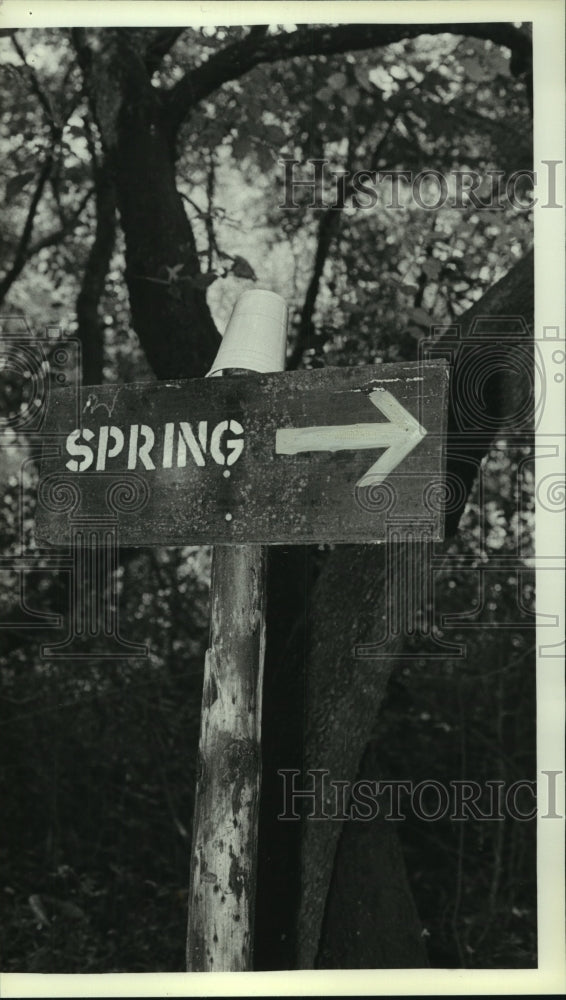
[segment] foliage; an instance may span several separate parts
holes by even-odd
[[[384,777],[427,782],[475,782],[482,789],[478,807],[485,816],[493,807],[489,782],[501,782],[506,791],[516,782],[536,780],[535,676],[534,581],[530,568],[533,520],[530,461],[523,448],[511,455],[494,448],[484,471],[484,504],[479,509],[476,489],[463,520],[462,531],[450,547],[450,563],[439,575],[435,636],[449,645],[464,644],[464,656],[445,654],[436,661],[420,659],[418,643],[413,639],[407,646],[414,656],[393,679],[375,742]],[[492,968],[536,965],[536,819],[520,820],[505,812],[505,819],[488,821],[471,817],[457,822],[446,816],[430,823],[409,809],[399,831],[416,892],[433,964]],[[523,512],[519,528],[515,502],[505,505],[505,494],[524,490],[520,508]],[[438,802],[430,791],[423,810],[434,816]],[[517,808],[527,814],[532,807],[532,798],[524,795]],[[524,561],[513,563],[517,550],[524,553]],[[460,621],[445,626],[450,615]],[[455,792],[449,803],[454,808]]]
[[[187,283],[205,296],[220,329],[238,292],[257,283],[280,292],[291,305],[290,365],[304,367],[369,363],[416,357],[418,343],[432,324],[453,322],[525,252],[531,241],[531,214],[506,202],[501,210],[423,210],[403,193],[403,209],[356,209],[347,190],[344,211],[307,207],[307,191],[298,194],[300,210],[283,210],[283,160],[314,158],[328,160],[326,194],[334,195],[332,174],[366,169],[509,172],[531,166],[530,124],[523,77],[514,73],[506,46],[449,31],[404,38],[380,48],[265,61],[219,86],[192,107],[178,131],[175,152],[175,182],[194,235],[199,270],[188,275],[183,249],[173,244],[159,268],[141,277],[168,304],[182,302]],[[114,581],[127,640],[149,644],[149,657],[137,660],[45,661],[39,646],[51,637],[20,625],[0,632],[3,728],[4,968],[9,971],[80,972],[179,970],[182,963],[202,662],[206,640],[208,552],[157,549],[124,553]],[[89,277],[102,275],[93,313],[107,382],[154,378],[139,329],[131,321],[126,230],[120,228],[106,261],[90,253],[104,224],[100,198],[103,170],[116,183],[76,37],[64,29],[26,29],[0,41],[4,101],[0,127],[5,221],[2,232],[4,314],[23,315],[38,334],[47,322],[89,340],[75,304]],[[465,632],[466,660],[407,661],[394,680],[379,726],[378,750],[387,776],[452,778],[455,758],[464,777],[531,776],[534,761],[531,583],[523,579],[523,604],[517,619],[516,570],[500,569],[495,555],[520,551],[519,569],[528,568],[532,481],[522,465],[520,518],[513,483],[522,456],[495,447],[486,460],[487,502],[481,509],[473,495],[452,552],[454,565],[441,584],[441,615],[459,614],[473,603],[475,569],[492,565],[491,592],[479,618],[483,628]],[[482,967],[531,965],[536,957],[533,824],[421,825],[412,820],[401,831],[417,903],[430,938],[433,963]],[[248,38],[247,28],[185,29],[169,39],[150,29],[128,30],[122,38],[140,62],[164,45],[151,70],[151,86],[162,102],[190,68],[207,66],[217,53]],[[2,470],[0,539],[5,556],[17,556],[21,540],[36,555],[31,529],[36,466],[29,462],[21,512],[18,464],[29,455],[24,435],[17,435]],[[43,554],[26,580],[26,602],[36,612],[66,614],[66,585]],[[0,581],[2,618],[18,616],[17,574],[8,559]],[[0,386],[1,413],[17,405],[25,388],[5,377]],[[271,27],[265,38],[286,40],[293,27]]]

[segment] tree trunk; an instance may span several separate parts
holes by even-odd
[[[428,965],[423,933],[408,882],[403,855],[394,823],[379,814],[374,818],[346,822],[339,841],[328,895],[317,961],[318,968],[422,968]],[[364,755],[358,778],[375,781],[379,774],[379,763],[371,746]]]
[[[257,953],[261,968],[312,968],[315,964],[332,965],[333,942],[341,941],[340,956],[346,966],[357,967],[360,961],[379,967],[382,960],[377,924],[384,940],[392,923],[403,927],[413,910],[408,900],[410,892],[403,869],[380,864],[381,892],[377,895],[369,871],[392,850],[389,835],[374,823],[370,834],[362,823],[305,820],[303,824],[276,819],[284,807],[280,769],[328,769],[331,778],[353,783],[369,738],[374,732],[388,678],[403,652],[403,636],[390,633],[378,659],[355,657],[355,645],[380,641],[388,623],[399,615],[399,600],[388,581],[403,574],[417,603],[423,595],[427,542],[396,545],[394,563],[390,545],[338,546],[325,558],[315,549],[272,549],[270,561],[263,745],[264,767],[261,805]],[[532,410],[532,339],[527,328],[533,325],[533,253],[527,255],[461,318],[461,347],[452,370],[446,477],[459,479],[463,487],[459,501],[447,515],[447,536],[455,532],[480,463],[498,429],[521,410],[527,417],[523,428],[528,432]],[[482,386],[487,433],[459,432],[458,405],[469,398],[471,362],[478,351],[494,359],[489,378]],[[500,338],[492,332],[470,338],[482,317],[524,318],[524,332]],[[416,926],[406,928],[403,965],[422,965],[424,949]],[[356,914],[379,905],[387,900],[376,920],[358,922]],[[353,920],[361,934],[351,939],[343,929]],[[350,858],[367,853],[366,864],[353,865]],[[523,350],[523,365],[517,369],[516,356]],[[343,871],[348,872],[346,895]],[[302,787],[310,786],[303,776]]]
[[[141,55],[129,33],[110,28],[96,33],[96,44],[89,50],[87,37],[75,41],[88,83],[91,104],[114,175],[119,210],[126,243],[126,274],[133,324],[151,366],[159,379],[203,376],[214,359],[220,340],[209,310],[193,233],[176,185],[175,166],[175,137],[158,91],[153,88]]]
[[[379,641],[390,618],[395,597],[388,588],[387,560],[391,558],[390,546],[338,546],[331,554],[314,588],[309,609],[311,629],[304,655],[308,680],[305,701],[306,726],[304,768],[327,768],[336,779],[354,781],[366,745],[374,729],[388,679],[403,648],[399,635],[391,634],[380,651],[391,658],[356,658],[354,646]],[[492,430],[478,443],[477,431],[457,433],[455,411],[470,389],[469,352],[478,350],[475,341],[461,351],[451,375],[447,476],[459,476],[468,493],[478,467],[494,436],[532,395],[533,367],[517,369],[515,362],[520,336],[515,334],[492,345],[485,339],[485,354],[497,346],[497,356],[490,385],[484,385],[483,411]],[[308,968],[314,965],[321,937],[322,921],[341,828],[340,822],[305,822],[301,844],[302,895],[298,927],[299,967]],[[521,317],[528,328],[533,328],[533,257],[531,252],[462,317],[461,327],[464,344],[479,317]],[[422,578],[424,559],[412,560],[405,578],[416,598],[423,595]],[[409,566],[410,554],[402,543],[394,554],[401,571],[405,555]],[[455,531],[464,503],[450,518],[450,531]],[[361,869],[358,885],[351,889],[365,893],[365,876]],[[526,408],[525,432],[530,426],[533,411]],[[353,837],[363,824],[354,824],[348,840]],[[385,926],[391,914],[383,913]],[[532,352],[532,343],[524,345]]]
[[[100,384],[103,380],[104,348],[104,329],[99,310],[115,241],[116,200],[113,182],[106,164],[99,166],[94,164],[96,203],[96,227],[95,236],[87,260],[81,288],[77,300],[77,310],[78,336],[81,343],[82,357],[82,382],[86,385]]]
[[[176,186],[173,150],[161,119],[152,107],[125,102],[120,115],[116,156],[116,179],[121,217],[126,239],[126,274],[133,324],[152,367],[159,379],[177,378],[185,374],[195,377],[205,376],[216,354],[220,340],[206,302],[206,292],[195,285],[200,272],[194,237]]]

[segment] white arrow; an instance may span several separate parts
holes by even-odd
[[[276,430],[275,450],[277,454],[293,455],[298,453],[312,451],[330,451],[386,448],[384,452],[358,481],[355,486],[362,487],[380,484],[428,433],[417,420],[388,391],[376,390],[369,394],[369,400],[387,419],[388,423],[360,423],[345,425],[284,428]]]

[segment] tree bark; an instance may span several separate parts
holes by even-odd
[[[2,304],[10,289],[22,271],[28,258],[28,250],[32,235],[35,218],[44,189],[53,167],[53,159],[49,153],[40,171],[37,184],[29,206],[25,222],[12,264],[4,277],[0,282],[0,305]]]
[[[195,104],[216,90],[227,81],[237,79],[258,65],[303,56],[317,56],[379,48],[423,35],[448,33],[488,40],[510,49],[515,61],[525,73],[530,62],[532,48],[530,37],[509,23],[481,22],[457,23],[399,24],[348,24],[336,26],[300,26],[297,30],[284,34],[267,36],[264,27],[255,26],[244,39],[224,47],[199,66],[187,72],[172,89],[167,96],[168,113],[175,129],[185,120]]]
[[[95,183],[96,218],[95,236],[88,257],[81,287],[77,300],[78,337],[81,343],[83,384],[94,386],[103,382],[104,344],[103,326],[99,312],[100,302],[103,293],[115,241],[116,206],[114,185],[106,163],[99,167],[94,163]]]
[[[144,59],[127,32],[108,29],[96,32],[96,45],[89,46],[89,34],[75,32],[75,43],[87,83],[92,108],[113,173],[126,249],[126,274],[133,324],[152,368],[160,379],[203,376],[213,362],[220,340],[208,307],[193,233],[176,185],[175,166],[175,134],[165,113],[161,96],[151,83]]]
[[[276,548],[270,551],[270,564],[264,711],[263,768],[257,914],[257,968],[311,968],[317,963],[329,966],[336,942],[340,940],[340,960],[351,967],[369,963],[379,967],[383,959],[376,925],[384,936],[393,922],[404,927],[405,957],[396,959],[407,967],[423,965],[423,946],[416,926],[404,926],[411,913],[410,892],[403,868],[393,869],[385,862],[394,849],[389,840],[391,832],[371,823],[372,833],[365,830],[365,824],[330,821],[300,823],[277,820],[284,804],[280,769],[300,769],[303,775],[297,787],[309,787],[307,769],[327,768],[331,778],[354,782],[369,737],[373,734],[387,683],[403,652],[403,636],[391,634],[380,652],[388,657],[377,659],[356,657],[354,646],[379,641],[389,622],[399,613],[399,597],[389,590],[391,545],[338,546],[326,557],[314,548]],[[459,479],[463,489],[447,517],[447,536],[454,534],[482,460],[492,439],[521,408],[532,409],[532,366],[523,367],[523,380],[514,366],[519,336],[498,339],[495,335],[469,338],[481,317],[523,317],[527,332],[533,321],[533,254],[528,254],[461,318],[461,349],[452,372],[447,447],[447,479]],[[482,385],[484,413],[492,422],[489,434],[458,432],[458,403],[469,398],[470,361],[478,346],[487,355],[497,358],[490,378]],[[400,574],[418,545],[419,555],[426,556],[426,542],[397,545],[395,555]],[[409,577],[416,602],[423,593],[424,558],[413,560]],[[378,904],[388,900],[375,920],[357,922],[358,915]],[[380,857],[381,892],[377,894],[367,867],[374,871]],[[356,920],[356,939],[344,934],[344,925]],[[344,870],[348,873],[350,907],[346,906]],[[352,865],[351,858],[366,854],[365,865]],[[526,340],[527,356],[533,340]]]
[[[373,819],[346,822],[339,841],[326,906],[317,966],[324,969],[369,968],[423,968],[429,964],[418,913],[410,890],[402,851],[394,824],[379,814]],[[380,772],[374,749],[370,747],[365,753],[358,776],[360,780],[375,781]]]
[[[355,656],[355,645],[379,642],[395,597],[386,589],[388,546],[336,546],[315,585],[309,609],[311,631],[304,652],[308,681],[305,700],[305,769],[325,768],[337,779],[354,782],[362,755],[375,726],[388,679],[403,649],[400,637],[392,634],[380,651],[391,658],[366,659]],[[322,923],[341,827],[340,822],[305,822],[301,844],[302,895],[298,925],[299,968],[312,968],[321,942]],[[481,298],[461,319],[462,336],[465,343],[478,317],[520,317],[533,329],[533,257],[531,252]],[[491,444],[487,434],[478,444],[475,434],[457,433],[455,410],[466,388],[468,351],[464,348],[452,373],[449,427],[447,447],[447,476],[458,476],[469,493],[480,462]],[[483,403],[486,415],[493,420],[492,438],[505,427],[507,418],[516,413],[518,403],[531,395],[532,381],[525,387],[513,366],[513,356],[517,350],[517,338],[497,342],[499,378],[494,378],[486,388]],[[422,594],[418,576],[423,570],[423,560],[412,563],[411,588],[414,594]],[[450,515],[449,530],[455,532],[465,501]],[[395,557],[401,565],[407,545],[399,544]],[[493,349],[486,339],[485,352]],[[471,343],[468,350],[476,350],[477,344]],[[363,874],[359,890],[364,891]]]

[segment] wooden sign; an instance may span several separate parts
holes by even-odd
[[[68,544],[76,524],[115,522],[121,545],[163,545],[249,543],[367,542],[385,539],[392,518],[398,531],[418,519],[431,524],[431,539],[442,539],[443,514],[439,499],[443,483],[448,371],[445,361],[435,361],[179,381],[84,387],[80,404],[80,426],[76,426],[76,400],[72,389],[54,392],[44,432],[56,443],[42,461],[36,518],[37,540],[55,544]]]

